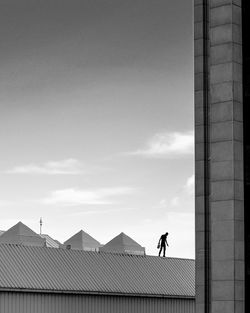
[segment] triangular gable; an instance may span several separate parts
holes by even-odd
[[[36,233],[27,226],[22,223],[23,222],[18,222],[17,224],[13,226],[2,234],[0,237],[0,244],[2,243],[15,244],[25,245],[30,246],[28,245],[39,246],[43,246],[45,243],[45,239],[42,238]]]
[[[65,240],[64,245],[69,246],[70,246],[71,249],[84,250],[93,250],[98,251],[99,247],[101,246],[100,242],[99,242],[88,234],[82,230],[80,230],[80,231],[71,237],[66,241]]]
[[[144,255],[145,253],[145,248],[140,245],[134,240],[133,239],[122,232],[117,236],[110,241],[100,249],[100,251],[116,253],[122,253],[135,254]]]

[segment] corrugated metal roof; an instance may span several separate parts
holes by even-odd
[[[6,231],[0,230],[0,237],[2,234]]]
[[[64,245],[70,245],[72,249],[78,249],[82,250],[91,249],[97,249],[102,245],[97,240],[92,237],[87,233],[82,230],[80,230],[80,231],[71,237],[66,241],[65,240]]]
[[[47,248],[48,247],[55,248],[59,248],[61,244],[57,241],[50,237],[49,235],[45,234],[40,234],[41,237],[45,239],[46,243]]]
[[[174,296],[185,297],[194,297],[195,293],[195,275],[194,260],[171,258],[164,258],[153,256],[147,256],[125,255],[106,253],[89,252],[78,250],[52,249],[37,247],[29,247],[23,246],[2,244],[0,247],[0,288],[21,289],[48,291],[55,291],[93,293],[110,293],[140,295]]]
[[[131,238],[122,232],[102,247],[101,246],[100,251],[111,252],[116,253],[120,253],[137,254],[144,255],[145,253],[145,248],[140,245],[135,241]]]

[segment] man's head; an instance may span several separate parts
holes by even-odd
[[[167,231],[165,235],[168,236],[168,232]]]

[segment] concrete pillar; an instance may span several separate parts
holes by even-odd
[[[207,288],[205,288],[205,208],[205,154],[204,133],[205,123],[204,119],[205,113],[205,105],[208,93],[204,87],[204,83],[208,81],[208,77],[207,73],[206,64],[208,60],[206,53],[206,31],[205,10],[203,0],[194,0],[194,28],[195,36],[194,51],[195,63],[194,61],[195,69],[195,198],[196,218],[195,222],[196,234],[196,243],[195,241],[196,249],[196,313],[205,313],[205,295]]]
[[[195,0],[194,7],[195,51],[195,128],[196,132],[195,143],[196,151],[195,155],[196,171],[196,275],[196,313],[223,313],[244,313],[244,203],[243,164],[243,122],[242,89],[242,36],[241,13],[241,0]]]

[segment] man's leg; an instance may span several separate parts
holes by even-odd
[[[163,257],[165,257],[166,249],[166,245],[164,245],[163,248]]]
[[[160,255],[162,250],[162,246],[161,245],[159,252],[159,257]]]

